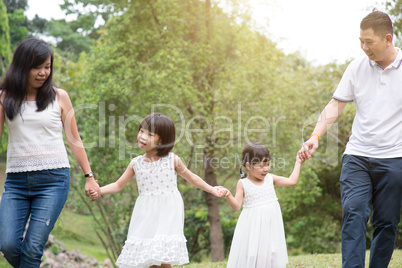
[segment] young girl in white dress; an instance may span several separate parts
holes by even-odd
[[[101,188],[101,195],[111,194],[121,191],[124,187],[135,175],[139,194],[135,204],[128,232],[127,239],[116,264],[119,268],[148,267],[171,267],[171,265],[181,265],[189,262],[185,236],[183,232],[184,226],[184,208],[183,201],[177,186],[177,173],[182,177],[196,187],[217,196],[223,196],[226,192],[222,191],[223,187],[212,187],[198,176],[187,169],[179,157],[170,152],[175,144],[175,127],[173,121],[167,116],[158,113],[147,116],[140,124],[137,139],[139,147],[146,154],[133,158],[126,170],[117,181]],[[93,198],[100,197],[94,192]]]
[[[274,185],[287,187],[296,185],[299,177],[302,161],[298,156],[293,171],[289,178],[275,175],[269,173],[271,156],[269,150],[263,145],[259,143],[252,143],[245,146],[242,153],[242,164],[240,168],[241,178],[237,184],[235,197],[227,190],[226,197],[231,207],[236,211],[240,209],[244,200],[243,209],[238,220],[234,233],[227,265],[228,268],[269,268],[286,267],[288,260],[284,229],[281,211],[275,192]],[[242,167],[246,168],[248,173],[247,178],[243,172]]]

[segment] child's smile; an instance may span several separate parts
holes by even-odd
[[[156,146],[160,143],[160,139],[158,135],[145,129],[141,128],[138,133],[137,139],[138,145],[140,149],[146,152],[149,151],[156,149]]]
[[[270,162],[266,161],[263,161],[254,165],[250,165],[250,168],[248,168],[249,175],[249,179],[260,180],[264,180],[264,179],[269,172],[270,168]]]

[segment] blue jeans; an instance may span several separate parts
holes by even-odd
[[[28,172],[12,173],[7,174],[0,206],[0,249],[3,253],[7,261],[14,267],[39,267],[41,262],[43,251],[49,235],[62,210],[67,199],[70,181],[70,175],[68,167],[59,169],[45,170]],[[29,218],[29,224],[24,238],[25,227]]]
[[[343,155],[343,161],[342,170],[340,178],[341,194],[343,213],[342,238],[342,259],[343,267],[364,267],[366,246],[366,231],[371,209],[370,200],[372,207],[372,220],[374,229],[370,255],[370,267],[376,268],[387,267],[391,258],[394,247],[398,224],[400,220],[402,196],[402,158],[394,158],[384,159],[364,157],[352,155]]]

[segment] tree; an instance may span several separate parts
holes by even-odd
[[[2,77],[5,73],[8,66],[11,60],[10,38],[9,33],[9,26],[7,12],[5,5],[1,1],[0,3],[0,77]]]
[[[28,25],[28,21],[24,13],[27,7],[27,0],[4,0],[4,3],[7,8],[9,24],[10,26],[10,42],[13,51],[18,44],[29,36]]]
[[[28,5],[28,0],[3,0],[5,6],[7,7],[8,13],[13,13],[17,10],[26,10],[26,9]]]
[[[76,69],[69,82],[75,103],[100,105],[102,109],[102,116],[96,113],[86,113],[81,120],[84,142],[98,145],[88,151],[94,169],[103,177],[116,177],[127,164],[127,157],[140,153],[135,147],[135,137],[139,119],[153,111],[166,113],[175,120],[178,130],[178,142],[175,149],[193,171],[203,175],[209,184],[233,184],[224,178],[237,178],[239,155],[244,144],[249,140],[257,140],[269,144],[277,144],[272,149],[282,152],[279,158],[286,158],[289,151],[295,151],[299,146],[299,141],[289,142],[299,136],[295,129],[295,119],[281,121],[281,117],[296,118],[299,109],[287,109],[289,101],[301,99],[302,93],[300,84],[309,67],[298,55],[287,57],[264,35],[251,29],[247,13],[225,12],[215,3],[208,1],[143,1],[130,2],[122,14],[113,18],[106,24],[99,41],[90,55],[83,55],[79,64],[87,68]],[[107,219],[113,228],[102,227],[105,231],[114,230],[114,243],[120,244],[125,230],[117,226],[128,226],[130,209],[123,209],[127,199],[134,201],[137,193],[130,191],[108,197],[98,203],[105,210],[109,210],[111,216]],[[217,200],[207,194],[205,200],[208,209],[209,237],[213,261],[224,259],[223,237]],[[185,201],[187,213],[189,207],[196,207],[203,198],[198,198],[200,193],[183,183],[181,187]],[[282,131],[280,137],[276,136],[275,129],[266,129],[268,124],[279,125]],[[100,125],[100,132],[94,136],[94,129],[84,127]],[[187,202],[186,192],[192,193],[194,203]],[[217,161],[230,161],[230,167],[222,167]],[[255,107],[269,107],[266,111]],[[118,254],[118,249],[113,251],[110,255]],[[250,128],[261,130],[252,132]],[[248,131],[244,137],[244,128]]]
[[[397,37],[396,42],[397,40],[396,45],[401,45],[402,27],[402,1],[400,0],[389,0],[385,1],[385,8],[388,10],[393,22],[394,32],[395,36]]]

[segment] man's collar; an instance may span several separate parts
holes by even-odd
[[[396,56],[395,60],[389,65],[397,69],[402,65],[402,53],[400,49],[398,48],[396,48],[398,51],[397,58]],[[382,68],[381,66],[376,63],[376,62],[369,59],[369,63],[371,67],[376,66],[380,66],[378,67]]]

